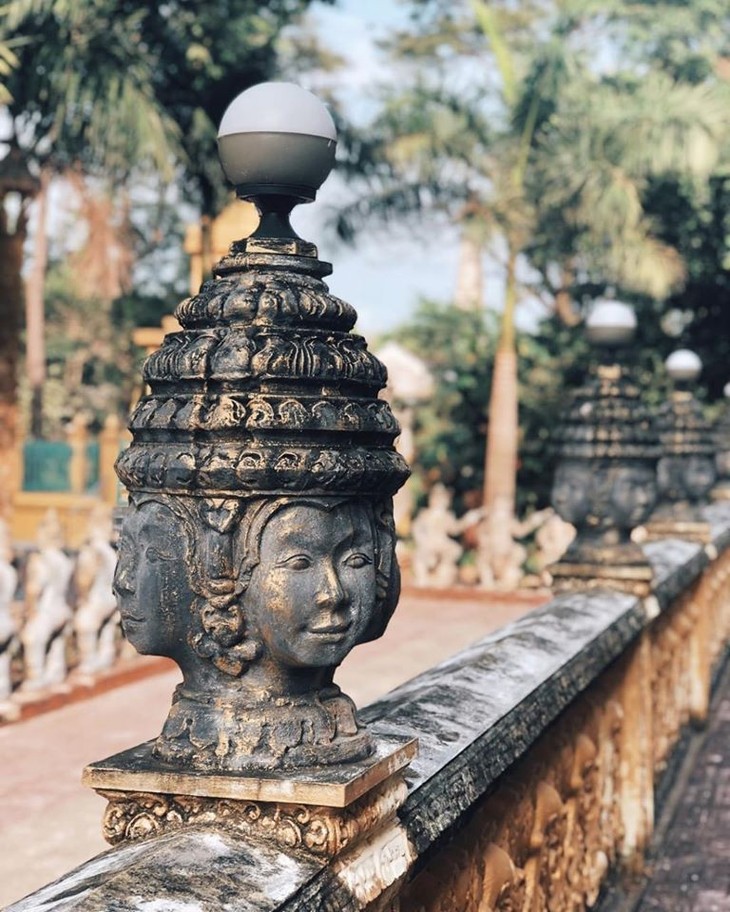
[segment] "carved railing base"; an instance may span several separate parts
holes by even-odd
[[[98,794],[109,800],[103,822],[104,838],[112,845],[160,835],[189,826],[222,828],[236,835],[272,843],[284,851],[296,850],[322,858],[332,858],[395,819],[396,812],[406,799],[407,789],[402,772],[397,772],[345,808],[300,803],[270,802],[214,798],[176,794],[98,790]]]
[[[547,568],[553,579],[553,590],[557,592],[583,591],[601,588],[607,588],[641,597],[649,595],[653,578],[653,570],[642,550],[637,544],[630,540],[610,542],[601,539],[589,538],[585,533],[578,535],[561,560]]]
[[[698,512],[688,510],[682,515],[678,512],[676,516],[662,516],[656,515],[642,527],[646,534],[645,541],[659,541],[666,538],[680,538],[704,544],[710,543],[713,538],[711,526]]]
[[[710,492],[710,496],[713,501],[721,501],[730,500],[730,480],[722,479]]]
[[[269,802],[346,808],[408,765],[417,753],[417,739],[406,737],[377,737],[375,753],[362,761],[294,771],[273,770],[269,771],[209,772],[177,769],[159,760],[154,753],[154,740],[86,766],[81,781],[97,791],[145,795],[167,800],[172,796],[186,800],[196,798],[224,799],[240,802]]]
[[[553,579],[552,589],[556,592],[584,591],[594,589],[607,588],[644,598],[650,594],[653,575],[652,569],[648,563],[621,564],[609,564],[567,560],[563,560],[547,568]]]

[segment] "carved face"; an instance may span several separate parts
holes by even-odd
[[[590,466],[579,461],[573,460],[559,464],[556,471],[552,492],[552,504],[557,513],[566,521],[577,525],[581,524],[588,514],[591,504],[590,495],[593,484],[593,474]]]
[[[119,545],[119,554],[113,586],[117,598],[124,634],[140,654],[175,655],[178,640],[176,636],[179,607],[189,605],[194,596],[189,587],[185,565],[185,538],[178,519],[163,503],[148,501],[139,506],[131,505],[122,527]]]
[[[376,606],[376,579],[374,534],[368,512],[362,505],[341,503],[332,508],[311,504],[289,505],[276,512],[264,527],[260,544],[260,561],[254,569],[243,600],[245,615],[270,657],[281,665],[299,667],[332,667],[338,665],[362,638],[372,619]]]
[[[619,528],[632,529],[647,518],[656,500],[657,488],[656,474],[651,466],[636,466],[626,465],[613,468],[610,503],[613,519]]]
[[[716,472],[713,457],[695,456],[690,456],[687,460],[684,476],[685,488],[688,498],[692,501],[700,501],[707,495],[716,478]]]

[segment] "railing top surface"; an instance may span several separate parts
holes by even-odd
[[[361,716],[377,732],[417,735],[421,752],[407,773],[409,796],[398,815],[417,854],[425,852],[536,739],[546,726],[616,658],[657,615],[656,604],[609,590],[564,594],[411,680],[364,709]],[[220,831],[188,830],[109,851],[8,909],[17,912],[131,910],[197,912],[224,908],[232,912],[248,910],[304,910],[314,908],[357,909],[333,867]],[[730,546],[730,503],[707,508],[714,538],[709,546],[672,539],[645,545],[656,575],[655,596],[661,610],[696,579],[713,556]]]

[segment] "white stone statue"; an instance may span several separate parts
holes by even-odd
[[[25,660],[23,691],[31,692],[63,683],[67,675],[66,654],[66,641],[71,629],[72,611],[67,599],[67,592],[73,568],[72,562],[62,550],[62,532],[56,512],[50,509],[39,526],[37,536],[38,550],[32,553],[27,563],[26,588],[26,619],[21,635]]]
[[[388,383],[382,395],[388,401],[401,428],[401,433],[396,442],[396,449],[410,465],[415,455],[414,433],[415,415],[419,404],[428,400],[434,393],[434,380],[424,362],[415,355],[391,340],[375,353],[386,366],[388,371]],[[409,480],[396,494],[393,501],[396,530],[400,537],[406,537],[410,534],[414,507],[414,497],[412,487]]]
[[[0,519],[0,718],[13,718],[18,716],[18,707],[9,701],[12,693],[11,668],[12,655],[17,642],[17,629],[12,613],[12,606],[17,586],[17,572],[11,562],[12,553],[7,525]]]
[[[116,600],[112,588],[112,584],[116,562],[116,553],[110,542],[112,535],[111,513],[107,508],[102,512],[92,514],[86,543],[82,546],[77,559],[74,575],[78,600],[74,621],[79,657],[78,672],[83,675],[92,675],[113,665],[116,657],[116,633],[119,623]]]
[[[462,546],[455,538],[476,521],[481,514],[480,510],[470,511],[458,519],[451,509],[451,496],[443,484],[435,483],[430,492],[428,505],[418,513],[412,524],[412,534],[414,546],[412,562],[413,576],[415,585],[424,587],[445,588],[455,585],[458,578],[458,562],[464,550]]]
[[[476,562],[480,585],[484,588],[508,591],[518,588],[523,576],[523,565],[527,556],[527,550],[519,540],[527,536],[547,520],[548,510],[534,511],[525,521],[519,521],[513,516],[510,501],[497,499],[489,510],[484,513],[477,530],[477,558]]]
[[[535,537],[535,543],[537,548],[535,556],[535,565],[543,583],[548,586],[551,581],[547,568],[562,557],[575,536],[576,530],[572,524],[564,520],[551,508],[548,508],[542,513],[547,514],[543,522],[537,530]]]

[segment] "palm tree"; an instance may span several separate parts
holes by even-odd
[[[574,304],[575,292],[588,283],[600,288],[612,284],[660,299],[683,280],[684,268],[678,253],[664,241],[643,208],[648,180],[669,173],[705,180],[724,143],[727,103],[716,83],[688,84],[661,72],[619,77],[594,71],[583,27],[600,13],[587,4],[581,14],[552,12],[548,20],[529,6],[470,0],[471,23],[457,17],[464,6],[452,7],[424,33],[400,40],[400,51],[429,62],[429,77],[419,74],[413,86],[388,97],[373,130],[379,165],[371,167],[370,199],[347,208],[340,223],[347,230],[367,213],[393,217],[431,206],[447,212],[460,230],[478,223],[485,238],[497,238],[504,272],[504,300],[491,389],[484,489],[484,506],[498,516],[513,515],[518,442],[518,398],[515,312],[524,291],[527,263],[541,275],[537,291],[570,326],[579,320]],[[479,55],[490,62],[482,83],[457,96],[434,84],[433,74],[444,57],[449,61],[448,83],[452,85],[453,53]],[[623,14],[636,16],[639,3]],[[448,42],[451,56],[441,53]]]
[[[0,30],[0,47],[13,47],[15,65],[4,74],[4,110],[9,122],[11,150],[22,158],[24,168],[37,171],[40,192],[34,263],[27,302],[26,323],[34,405],[34,432],[39,432],[40,397],[45,361],[43,335],[43,280],[46,265],[45,214],[47,188],[52,175],[72,169],[105,174],[117,183],[135,169],[152,168],[171,177],[174,160],[180,157],[179,130],[159,105],[152,90],[153,61],[148,58],[144,42],[138,41],[138,12],[120,13],[116,4],[65,3],[60,0],[11,0],[3,9],[4,16]],[[16,377],[19,343],[18,322],[23,309],[22,252],[27,232],[26,212],[17,222],[12,243],[0,229],[2,268],[8,286],[1,300],[7,362],[12,367],[0,376],[0,409],[5,430],[0,446],[0,464],[10,465],[15,447]]]

